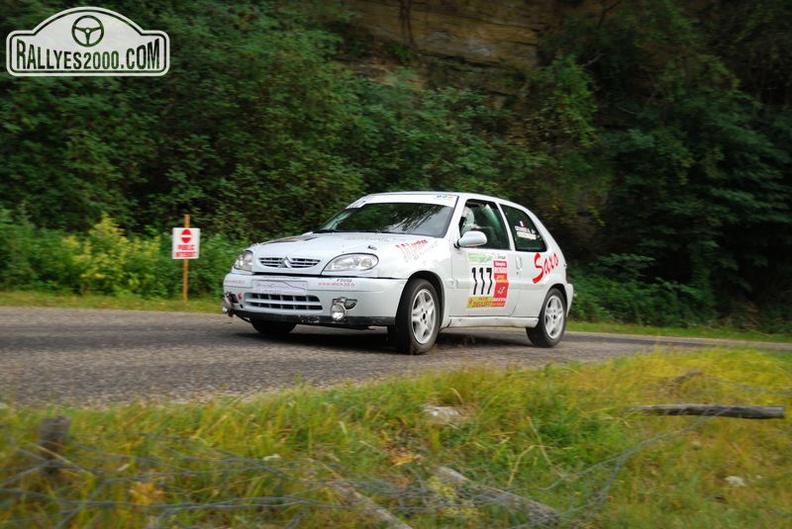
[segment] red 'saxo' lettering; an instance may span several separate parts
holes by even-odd
[[[557,254],[553,254],[549,256],[540,264],[541,254],[536,252],[534,259],[534,265],[537,270],[539,270],[538,274],[531,281],[535,284],[541,281],[545,274],[549,274],[554,269],[558,266],[559,260]]]

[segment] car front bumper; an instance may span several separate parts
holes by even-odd
[[[271,276],[228,273],[224,280],[223,312],[231,316],[236,315],[244,319],[290,322],[300,324],[354,326],[382,326],[393,325],[406,279],[313,277],[305,276]]]

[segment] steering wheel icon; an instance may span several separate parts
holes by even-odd
[[[100,20],[94,16],[90,15],[86,15],[81,17],[75,21],[72,27],[72,35],[75,42],[85,47],[92,47],[97,45],[102,39],[104,35],[104,27]]]

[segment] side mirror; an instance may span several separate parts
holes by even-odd
[[[457,247],[469,248],[481,246],[487,244],[487,238],[486,234],[480,231],[476,230],[472,230],[467,232],[459,239],[457,243]]]

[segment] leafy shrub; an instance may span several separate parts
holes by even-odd
[[[126,234],[111,217],[105,216],[86,234],[67,234],[61,231],[37,227],[25,219],[16,219],[6,210],[0,209],[0,288],[107,294],[113,295],[126,294],[165,298],[176,296],[182,291],[182,262],[171,259],[171,235],[154,234],[146,237]],[[246,244],[233,241],[221,235],[204,236],[201,245],[201,258],[190,262],[189,277],[190,292],[199,295],[220,295],[222,278],[239,250]]]
[[[685,327],[713,322],[715,312],[707,293],[687,285],[661,279],[643,277],[644,270],[652,264],[653,260],[642,256],[627,254],[615,254],[600,259],[585,273],[573,278],[576,294],[571,313],[573,318],[589,321],[608,321],[648,325]]]
[[[147,241],[141,238],[128,238],[109,216],[104,215],[101,221],[93,227],[85,237],[70,235],[62,239],[64,260],[69,266],[71,287],[79,293],[101,293],[108,294],[131,293],[148,293],[158,280],[155,265],[160,254],[160,245],[159,236]]]
[[[0,208],[0,287],[7,289],[19,289],[36,288],[48,290],[56,289],[65,264],[61,250],[61,240],[63,233],[57,230],[43,230],[38,228],[24,216],[19,215],[15,216],[8,210]]]
[[[607,321],[645,325],[687,327],[711,322],[714,316],[712,308],[702,302],[700,293],[692,287],[659,279],[649,282],[634,280],[623,281],[613,278],[597,276],[582,276],[575,280],[576,294],[571,313],[573,318],[588,321]]]

